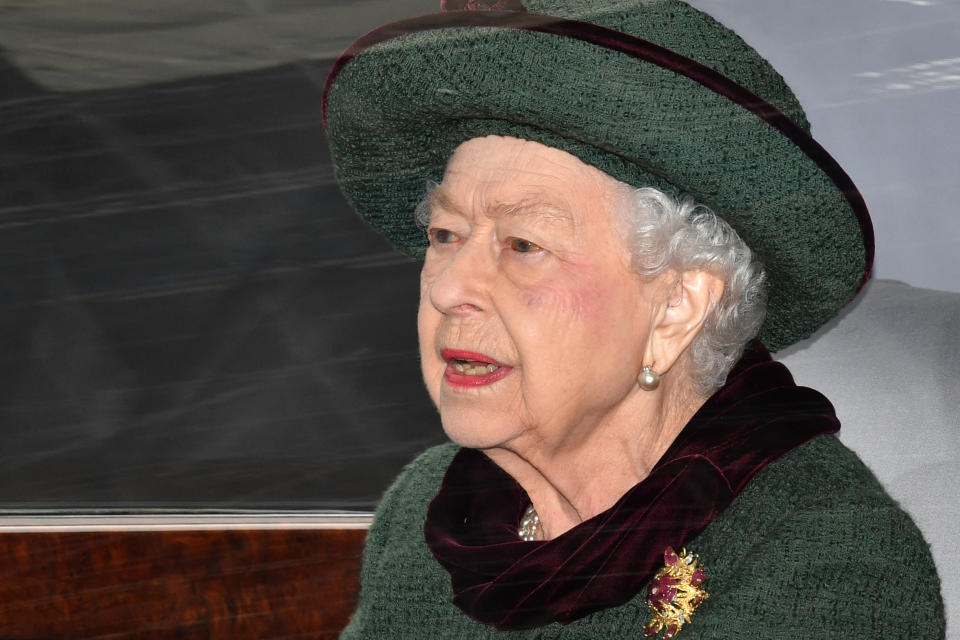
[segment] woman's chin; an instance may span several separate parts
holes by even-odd
[[[477,449],[488,449],[498,446],[511,439],[512,434],[508,433],[509,427],[497,425],[490,417],[489,412],[471,411],[456,411],[454,416],[441,411],[441,420],[444,431],[449,439],[462,447]]]

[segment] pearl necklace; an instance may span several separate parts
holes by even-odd
[[[525,511],[518,530],[518,534],[521,539],[525,541],[534,541],[541,535],[541,526],[540,519],[532,503]]]

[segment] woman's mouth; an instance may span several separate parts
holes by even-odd
[[[460,350],[444,349],[440,352],[447,365],[444,375],[445,380],[454,387],[474,387],[488,385],[501,379],[512,372],[513,368],[502,364],[482,354]]]
[[[485,375],[493,372],[499,368],[498,366],[488,363],[485,364],[477,361],[456,359],[450,362],[450,363],[457,372],[469,375]]]

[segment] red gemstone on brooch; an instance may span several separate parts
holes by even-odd
[[[689,623],[695,610],[709,595],[701,587],[706,578],[705,571],[698,564],[698,556],[683,549],[679,555],[669,546],[664,552],[664,567],[658,571],[648,589],[648,606],[651,612],[651,619],[644,628],[645,635],[651,637],[663,631],[663,640],[670,640],[677,635],[685,623]]]

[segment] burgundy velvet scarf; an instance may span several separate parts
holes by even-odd
[[[663,552],[668,545],[678,550],[716,518],[766,465],[819,434],[837,432],[840,428],[831,403],[817,391],[796,386],[787,368],[773,361],[760,342],[753,342],[724,384],[698,411],[650,473],[609,509],[550,541],[521,541],[516,531],[530,500],[517,482],[480,452],[463,448],[452,461],[439,492],[429,507],[425,528],[426,540],[436,558],[450,572],[456,605],[473,618],[501,629],[526,629],[557,622],[568,623],[600,609],[621,605],[635,597],[663,563]]]

